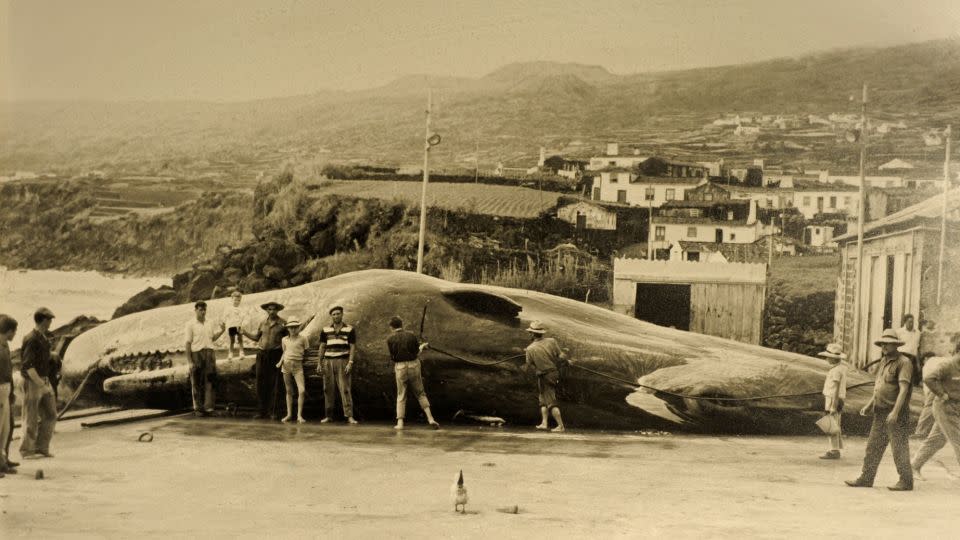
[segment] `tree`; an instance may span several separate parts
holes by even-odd
[[[751,167],[747,169],[747,171],[743,183],[748,186],[761,187],[763,184],[763,171],[758,167]]]

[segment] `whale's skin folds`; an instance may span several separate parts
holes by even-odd
[[[395,416],[395,378],[386,345],[389,318],[399,314],[408,328],[435,347],[459,358],[429,348],[422,355],[425,386],[434,412],[449,419],[459,410],[502,417],[515,425],[539,420],[535,375],[522,368],[524,347],[531,341],[525,329],[531,321],[540,320],[566,351],[571,364],[657,389],[644,389],[570,366],[563,369],[559,393],[561,408],[569,425],[605,429],[657,429],[744,433],[812,433],[824,399],[819,395],[829,364],[819,359],[710,336],[657,326],[592,305],[539,292],[491,286],[454,283],[406,271],[366,269],[287,289],[244,295],[245,328],[252,333],[266,314],[258,306],[270,300],[286,305],[282,317],[314,318],[304,330],[312,346],[306,363],[308,408],[321,406],[322,382],[316,374],[316,347],[321,327],[329,322],[328,307],[336,303],[345,307],[345,321],[357,327],[357,357],[353,377],[354,404],[359,416],[386,419]],[[71,343],[64,360],[64,379],[77,382],[95,362],[107,378],[100,389],[114,399],[149,402],[166,407],[190,405],[184,326],[194,315],[192,303],[150,310],[121,317],[81,334]],[[254,349],[243,359],[226,360],[227,340],[225,334],[216,343],[220,379],[218,401],[253,405]],[[870,399],[871,386],[850,389],[846,400],[845,429],[862,432],[868,423],[854,414]],[[219,321],[233,300],[227,298],[208,301],[207,317]],[[810,396],[728,402],[709,398],[741,398],[804,393]],[[851,369],[847,384],[867,383],[872,379]],[[517,357],[491,366],[480,365],[510,358]]]

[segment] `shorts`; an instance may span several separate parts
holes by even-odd
[[[236,337],[240,335],[240,331],[239,327],[232,327],[228,328],[228,335],[231,337]]]
[[[559,376],[557,370],[552,370],[538,375],[539,405],[550,409],[558,406],[557,402],[556,391],[559,380]]]
[[[281,372],[285,374],[303,374],[304,370],[303,365],[303,359],[283,359],[281,367]]]

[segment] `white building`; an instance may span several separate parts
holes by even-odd
[[[838,245],[833,240],[833,233],[834,229],[832,226],[812,225],[807,225],[804,230],[804,243],[812,247],[822,248],[825,247],[835,247]]]
[[[600,170],[606,168],[616,167],[621,168],[630,168],[641,163],[647,159],[647,156],[641,156],[636,148],[632,152],[621,154],[618,143],[608,143],[605,155],[590,158],[587,170]]]
[[[829,184],[796,180],[792,189],[793,197],[792,206],[797,208],[803,215],[805,219],[812,219],[817,213],[843,213],[854,217],[858,215],[858,195],[859,191],[857,187],[845,184]]]
[[[832,174],[827,170],[819,171],[817,180],[822,183],[842,183],[859,187],[860,183],[860,175],[838,175]],[[890,188],[894,188],[903,187],[903,178],[900,176],[865,176],[867,187]]]
[[[649,206],[658,207],[668,201],[684,199],[684,192],[708,180],[702,177],[688,177],[684,178],[668,177],[653,177],[641,176],[633,169],[615,168],[602,171],[595,177],[592,196],[594,200],[625,203],[636,206]]]

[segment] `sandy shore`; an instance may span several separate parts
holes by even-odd
[[[858,475],[865,439],[849,438],[844,458],[836,462],[818,460],[826,440],[812,437],[715,437],[568,432],[564,434],[537,433],[531,430],[462,426],[433,431],[415,423],[399,434],[384,424],[291,426],[236,419],[178,417],[81,430],[78,419],[60,423],[54,443],[55,458],[23,462],[19,474],[0,479],[1,537],[145,537],[526,538],[895,538],[956,538],[960,533],[957,505],[960,483],[951,478],[960,471],[949,447],[934,458],[913,493],[892,493],[884,488],[897,479],[888,453],[874,489],[851,489],[842,482]],[[462,468],[470,496],[467,515],[455,514],[448,490]],[[136,442],[139,433],[152,431],[154,442]],[[498,508],[519,506],[519,514],[501,513]],[[38,467],[46,473],[43,481],[33,479]]]

